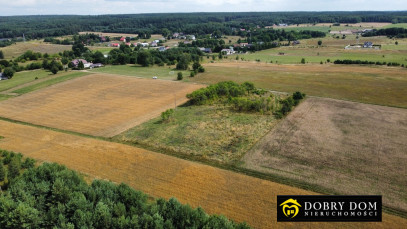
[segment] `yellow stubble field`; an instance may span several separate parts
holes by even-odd
[[[4,121],[0,121],[0,136],[5,137],[0,140],[0,149],[16,151],[43,162],[56,162],[83,173],[92,178],[106,179],[116,182],[123,182],[154,197],[161,197],[166,198],[175,197],[183,203],[195,207],[202,206],[209,214],[222,214],[238,222],[244,221],[255,228],[385,228],[401,228],[407,224],[407,219],[385,214],[381,223],[276,223],[276,195],[299,195],[316,194],[311,192],[272,182],[251,177],[201,164],[180,159],[126,145],[72,135],[34,127]]]
[[[106,74],[92,74],[36,91],[0,103],[0,116],[12,119],[60,129],[98,136],[110,137],[118,134],[132,127],[157,116],[164,111],[187,101],[186,94],[202,87],[202,85],[160,80],[146,79]]]

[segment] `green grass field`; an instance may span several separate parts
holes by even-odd
[[[169,122],[162,122],[160,118],[156,118],[133,128],[115,137],[115,140],[133,143],[137,143],[160,149],[179,153],[197,158],[214,160],[229,163],[237,162],[251,146],[270,130],[277,122],[273,115],[263,115],[251,113],[243,113],[231,111],[229,108],[222,105],[205,105],[201,106],[194,106],[178,107]]]
[[[69,80],[79,77],[89,74],[90,73],[82,72],[71,72],[68,74],[64,74],[59,77],[50,79],[36,84],[30,85],[26,87],[21,88],[14,91],[13,92],[13,93],[22,94],[28,93],[33,91],[41,89],[55,84],[63,82]]]
[[[51,72],[42,70],[36,70],[32,71],[26,71],[15,73],[12,79],[8,80],[0,81],[0,92],[3,91],[10,89],[23,84],[35,81],[35,78],[38,77],[38,79],[49,77],[53,75]]]
[[[89,70],[90,72],[105,73],[122,75],[138,77],[147,78],[151,78],[156,75],[159,79],[172,80],[176,80],[178,72],[182,72],[184,79],[189,78],[190,71],[179,71],[173,68],[175,66],[167,67],[169,66],[164,67],[160,67],[156,66],[152,67],[144,67],[132,65],[110,65],[105,67]]]
[[[407,29],[407,23],[397,23],[399,24],[394,24],[388,25],[382,28],[403,28]]]
[[[407,68],[395,67],[380,67],[337,65],[330,64],[322,65],[316,64],[294,65],[283,65],[243,62],[228,62],[209,64],[205,65],[206,72],[190,79],[191,81],[210,84],[222,81],[232,80],[239,83],[250,81],[260,88],[286,92],[294,92],[298,90],[310,95],[362,102],[367,103],[400,107],[407,108],[407,95],[405,91],[407,87]]]
[[[395,45],[395,40],[382,37],[376,37],[372,38],[362,37],[359,38],[359,44],[369,40],[375,44],[382,44],[382,50],[363,49],[357,50],[345,50],[345,45],[354,44],[357,42],[355,35],[351,35],[344,39],[336,39],[329,36],[322,39],[316,39],[302,40],[300,45],[292,46],[285,46],[273,49],[264,50],[253,53],[245,54],[238,54],[241,59],[252,61],[259,60],[263,62],[285,64],[295,64],[300,63],[303,57],[308,63],[319,63],[322,61],[324,64],[329,58],[332,62],[337,59],[365,60],[377,62],[395,62],[407,65],[407,39],[397,39],[399,44]],[[322,40],[322,47],[317,46],[318,40]],[[228,59],[235,59],[237,54],[228,57]],[[284,53],[284,55],[280,55],[280,53]]]

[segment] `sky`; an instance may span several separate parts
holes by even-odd
[[[0,16],[21,15],[62,15],[66,14],[85,15],[116,14],[160,13],[171,12],[244,12],[305,11],[394,11],[407,10],[407,5],[406,0],[307,0],[193,0],[151,0],[147,1],[143,0],[0,0],[1,9]]]

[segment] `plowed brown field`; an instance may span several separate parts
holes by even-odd
[[[307,99],[303,102],[248,152],[243,159],[246,167],[252,169],[305,183],[322,187],[337,193],[353,195],[383,195],[383,205],[407,212],[407,184],[405,176],[407,172],[407,109],[394,108],[316,97]]]
[[[72,80],[30,93],[0,103],[0,116],[45,126],[99,136],[110,137],[118,134],[132,127],[157,116],[166,109],[175,107],[175,100],[178,105],[187,101],[185,95],[203,86],[200,85],[161,80],[143,79],[115,75],[101,74],[92,74],[90,75]]]
[[[187,203],[194,207],[201,206],[209,213],[223,214],[236,221],[244,221],[256,228],[378,228],[401,228],[407,224],[407,220],[402,218],[386,214],[383,215],[383,223],[276,223],[276,195],[291,194],[314,194],[307,191],[235,173],[145,150],[125,145],[72,135],[8,122],[0,121],[0,136],[5,136],[0,141],[0,148],[20,152],[27,156],[42,161],[47,161],[61,163],[72,169],[85,173],[92,177],[107,179],[117,182],[124,182],[139,190],[143,191],[152,196],[168,198],[174,196],[183,203]]]

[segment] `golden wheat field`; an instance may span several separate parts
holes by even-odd
[[[37,91],[14,98],[0,103],[0,116],[50,127],[99,136],[111,137],[118,134],[132,127],[159,115],[161,112],[187,101],[185,95],[201,87],[197,84],[189,84],[171,81],[147,79],[105,74],[91,74]]]
[[[255,228],[296,228],[300,227],[317,228],[339,228],[343,227],[358,228],[400,228],[407,223],[406,219],[387,214],[383,214],[383,222],[377,223],[276,223],[276,195],[291,194],[295,195],[315,193],[276,183],[251,177],[193,162],[188,161],[126,145],[61,133],[49,130],[4,121],[0,121],[0,136],[4,137],[0,142],[0,149],[16,151],[43,162],[55,162],[63,164],[70,168],[88,175],[93,178],[106,179],[116,182],[123,182],[154,197],[162,197],[166,198],[175,197],[183,203],[187,203],[194,207],[202,206],[209,214],[222,214],[238,222],[245,221]]]

